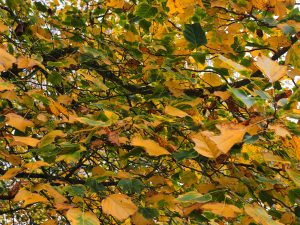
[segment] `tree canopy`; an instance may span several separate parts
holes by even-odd
[[[112,224],[133,224],[140,225],[163,224],[222,224],[265,225],[300,224],[300,131],[299,127],[300,109],[299,77],[300,73],[300,13],[295,0],[48,0],[41,1],[25,0],[0,0],[0,168],[0,220],[2,224],[83,225]]]

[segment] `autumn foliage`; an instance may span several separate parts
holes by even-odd
[[[0,224],[82,225],[117,224],[151,225],[156,224],[221,224],[263,225],[300,224],[300,132],[299,123],[300,81],[300,14],[296,0],[92,0],[0,0],[0,205]]]

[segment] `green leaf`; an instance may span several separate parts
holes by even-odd
[[[205,33],[199,23],[195,23],[193,24],[186,24],[183,33],[186,40],[191,44],[193,48],[196,48],[202,45],[208,44],[207,43],[207,41]]]
[[[208,202],[212,200],[212,196],[209,194],[207,194],[203,195],[197,192],[193,191],[192,191],[190,192],[189,192],[183,195],[180,195],[177,199],[178,201],[183,202],[190,202],[195,203],[193,202],[203,203]]]
[[[198,157],[200,155],[193,149],[191,149],[187,151],[176,151],[173,153],[172,154],[178,162],[179,161],[180,161],[184,159],[190,159]]]
[[[144,186],[144,185],[140,180],[136,179],[123,179],[119,181],[118,185],[123,191],[128,193],[129,194],[139,193],[143,190]]]
[[[147,219],[151,219],[159,216],[159,212],[155,209],[154,208],[150,208],[146,207],[148,208],[139,208],[139,212]]]
[[[295,203],[299,205],[300,203],[300,189],[293,189],[289,191],[288,194],[289,200],[290,200],[292,204],[296,204]]]
[[[292,169],[286,169],[287,174],[288,174],[291,179],[292,180],[293,180],[295,184],[299,187],[300,187],[300,172],[296,170]]]
[[[150,18],[154,17],[157,13],[158,12],[157,8],[153,7],[150,5],[146,3],[142,3],[137,6],[137,9],[135,13],[136,16],[139,16],[143,18]]]
[[[255,100],[253,97],[249,96],[248,96],[246,92],[240,89],[232,88],[230,88],[230,91],[240,100],[245,104],[247,108],[249,108],[253,105],[254,105],[256,101]]]

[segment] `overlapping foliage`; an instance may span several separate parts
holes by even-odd
[[[44,1],[22,0],[0,0],[0,111],[1,136],[0,141],[0,211],[2,224],[71,224],[75,225],[118,224],[148,225],[153,224],[300,224],[300,181],[299,162],[300,158],[299,99],[300,49],[300,15],[295,0],[124,0],[50,0]]]

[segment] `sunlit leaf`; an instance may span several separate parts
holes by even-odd
[[[104,213],[112,215],[112,216],[121,221],[125,220],[126,219],[130,216],[137,212],[137,208],[135,204],[133,203],[129,197],[123,194],[114,194],[109,196],[101,202],[102,209]]]

